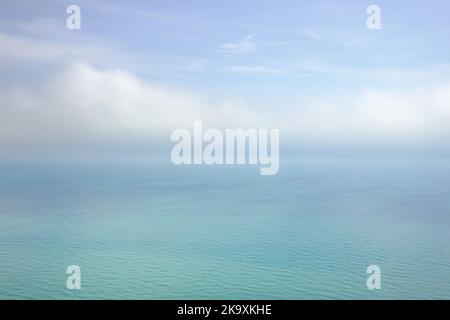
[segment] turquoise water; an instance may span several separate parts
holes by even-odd
[[[261,176],[257,167],[178,167],[167,164],[148,163],[39,165],[35,164],[2,164],[0,168],[0,298],[92,299],[301,299],[305,298],[336,299],[450,298],[450,157],[355,157],[318,155],[313,157],[300,157],[282,161],[279,174],[273,177]],[[73,264],[80,265],[82,274],[82,289],[70,291],[66,287],[66,267]],[[369,291],[366,286],[366,267],[372,264],[380,265],[382,290]]]

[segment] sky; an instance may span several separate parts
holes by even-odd
[[[1,0],[0,5],[0,151],[47,146],[57,149],[86,145],[169,143],[170,132],[178,128],[192,128],[193,122],[200,119],[205,126],[221,128],[280,128],[281,143],[334,144],[449,144],[450,137],[450,2],[446,0],[422,1],[349,1],[249,0],[237,1],[41,1]],[[81,8],[81,30],[66,29],[67,7],[73,3]],[[381,11],[381,30],[369,30],[366,25],[368,5],[377,5]]]

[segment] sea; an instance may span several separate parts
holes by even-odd
[[[260,176],[258,166],[250,165],[174,165],[169,161],[0,161],[0,299],[450,299],[450,153],[435,151],[398,152],[390,150],[386,152],[334,151],[325,150],[281,156],[279,174],[272,176]],[[67,268],[72,265],[80,266],[81,290],[67,289]],[[379,266],[380,288],[369,290],[367,267]]]

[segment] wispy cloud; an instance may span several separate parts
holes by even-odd
[[[20,31],[25,33],[29,35],[34,35],[52,37],[64,35],[67,35],[69,31],[65,27],[65,19],[57,19],[54,17],[50,18],[41,18],[28,21],[22,21],[14,23],[11,23],[11,26]]]
[[[131,19],[141,19],[149,21],[156,22],[164,24],[177,24],[177,20],[174,14],[170,14],[164,13],[157,11],[154,7],[142,5],[138,7],[134,6],[130,6],[129,4],[125,3],[114,2],[102,0],[91,1],[89,0],[79,0],[80,6],[88,9],[95,10],[96,12],[106,16],[112,16],[127,17]],[[125,20],[122,22],[126,23],[129,22]],[[113,21],[116,23],[118,21]]]
[[[319,76],[327,76],[338,77],[342,79],[357,79],[373,81],[382,81],[383,84],[392,84],[419,83],[427,82],[430,83],[441,83],[450,78],[450,67],[446,65],[431,65],[426,68],[406,68],[394,67],[390,68],[384,67],[379,68],[371,67],[356,67],[329,65],[312,62],[304,62],[295,64],[291,68],[293,70],[302,74],[313,74]]]
[[[241,74],[255,75],[266,74],[286,74],[289,72],[288,71],[284,69],[276,68],[265,66],[253,66],[241,65],[238,65],[234,66],[230,66],[223,68],[224,71],[229,72]]]
[[[313,28],[309,27],[305,27],[305,28],[298,29],[297,28],[296,33],[308,39],[315,40],[319,40],[321,39],[321,35],[318,32],[318,31]]]
[[[76,59],[94,57],[102,54],[105,52],[100,47],[92,46],[80,46],[59,42],[40,41],[34,38],[30,37],[15,36],[3,33],[0,33],[0,57],[17,60],[46,61],[53,61],[57,60],[61,62],[65,59]]]
[[[224,43],[220,46],[218,51],[222,53],[229,54],[239,54],[252,52],[256,50],[257,48],[257,44],[252,40],[255,36],[255,34],[249,34],[243,38],[238,42],[230,42]]]

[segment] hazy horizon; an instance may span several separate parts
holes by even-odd
[[[81,30],[66,29],[68,1],[20,1],[0,3],[0,147],[5,150],[24,150],[32,145],[55,149],[96,145],[100,148],[113,144],[126,148],[135,144],[155,146],[166,143],[171,131],[180,128],[192,128],[193,122],[199,120],[212,128],[279,128],[283,144],[316,144],[320,145],[437,144],[446,145],[450,143],[450,78],[449,42],[450,30],[447,14],[450,6],[447,1],[434,1],[432,10],[427,1],[377,1],[381,11],[381,30],[367,29],[367,3],[359,1],[345,1],[335,4],[325,0],[312,3],[285,1],[277,5],[264,1],[247,1],[243,3],[168,2],[164,1],[138,2],[131,6],[120,1],[77,1],[81,11]]]

